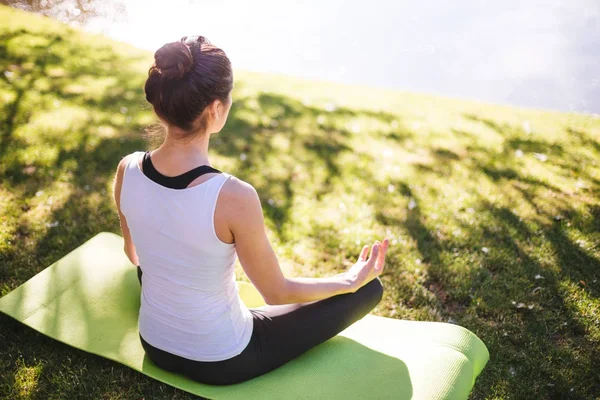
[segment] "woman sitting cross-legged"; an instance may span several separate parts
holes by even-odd
[[[288,278],[283,275],[267,236],[260,199],[252,185],[212,166],[209,160],[209,138],[224,128],[232,103],[233,76],[230,61],[223,51],[201,37],[183,37],[180,41],[166,44],[157,51],[145,85],[146,98],[167,130],[164,141],[155,151],[136,151],[124,157],[118,166],[114,183],[114,194],[128,258],[138,267],[142,285],[139,327],[140,340],[148,357],[160,368],[186,375],[199,382],[216,385],[239,383],[271,371],[337,334],[370,312],[382,300],[383,286],[379,277],[384,267],[388,240],[364,246],[355,264],[344,273],[324,278]],[[246,274],[268,304],[248,309],[240,298],[233,270],[237,256]]]

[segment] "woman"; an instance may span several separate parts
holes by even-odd
[[[140,339],[148,357],[161,368],[186,375],[199,382],[217,385],[239,383],[270,371],[334,336],[370,312],[382,298],[383,288],[379,276],[383,269],[388,240],[376,241],[369,252],[369,246],[364,246],[356,263],[344,273],[325,278],[285,278],[267,237],[260,200],[254,186],[212,166],[208,156],[209,137],[224,128],[232,102],[233,75],[230,62],[226,54],[203,37],[183,37],[180,41],[166,44],[157,51],[145,85],[146,98],[167,130],[164,141],[155,151],[131,153],[119,163],[114,184],[114,194],[125,244],[124,251],[137,268],[142,288],[139,322]],[[248,309],[239,297],[234,271],[236,256],[251,281],[263,297],[267,305]]]

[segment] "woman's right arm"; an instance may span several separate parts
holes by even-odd
[[[374,267],[377,256],[378,245],[373,246],[370,260],[364,259],[360,265],[356,264],[351,270],[335,276],[323,278],[288,278],[284,277],[275,254],[268,239],[260,199],[254,187],[247,183],[236,178],[228,188],[225,201],[228,217],[229,228],[233,235],[237,254],[241,264],[247,276],[269,305],[311,302],[327,298],[336,295],[354,292],[380,273]],[[363,250],[361,257],[367,253]],[[384,260],[381,259],[381,268]]]

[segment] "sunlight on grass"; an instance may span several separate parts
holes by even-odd
[[[28,399],[32,397],[36,390],[38,379],[43,368],[43,364],[39,363],[33,366],[27,366],[22,359],[18,358],[16,362],[17,366],[17,370],[15,376],[14,386],[13,389],[18,399]]]

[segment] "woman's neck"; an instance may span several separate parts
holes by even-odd
[[[168,131],[163,143],[153,153],[153,158],[157,157],[164,158],[179,165],[191,167],[201,165],[207,165],[211,166],[208,154],[208,148],[210,135],[205,134],[203,135],[199,134],[190,140],[183,140],[176,138],[174,134]]]

